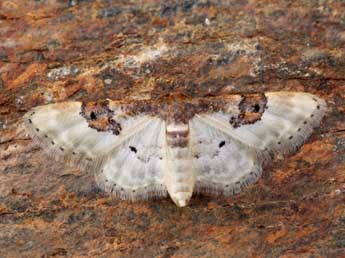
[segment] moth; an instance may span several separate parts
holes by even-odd
[[[63,102],[36,107],[23,117],[31,137],[52,155],[75,163],[94,173],[99,186],[106,191],[122,199],[138,200],[169,195],[178,207],[186,206],[194,193],[207,193],[227,196],[236,194],[259,179],[262,173],[262,167],[276,156],[292,153],[301,145],[319,124],[326,110],[325,101],[309,93],[293,92],[270,92],[263,94],[228,95],[223,96],[202,98],[168,97],[157,100],[142,100],[120,101],[105,100],[89,102]]]

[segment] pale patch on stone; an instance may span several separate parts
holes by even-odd
[[[147,47],[142,48],[139,52],[134,55],[120,56],[120,57],[119,61],[123,63],[126,67],[131,68],[135,68],[139,67],[144,63],[149,62],[162,57],[168,50],[168,47],[163,42],[159,42],[159,43],[153,46]]]
[[[48,79],[53,81],[65,78],[69,76],[73,76],[79,73],[80,72],[78,68],[74,66],[68,66],[66,67],[61,67],[50,70],[47,74]]]

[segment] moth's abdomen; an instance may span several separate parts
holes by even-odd
[[[188,202],[192,195],[195,181],[195,173],[194,168],[191,157],[191,152],[189,140],[189,128],[188,124],[167,124],[166,129],[166,151],[167,169],[165,175],[165,183],[168,189],[169,194],[175,203],[180,207],[186,206]]]

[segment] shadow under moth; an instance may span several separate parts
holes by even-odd
[[[170,97],[159,100],[145,100],[117,101],[105,100],[93,102],[65,102],[40,106],[33,109],[23,117],[32,138],[54,157],[61,157],[95,173],[98,185],[107,192],[122,199],[137,200],[168,196],[180,207],[186,206],[193,193],[206,193],[229,196],[237,193],[260,178],[264,164],[270,161],[277,155],[293,153],[307,138],[320,123],[326,109],[325,101],[309,93],[291,92],[270,92],[263,94],[230,95],[191,99],[183,97]]]

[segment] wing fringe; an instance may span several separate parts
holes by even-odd
[[[33,144],[39,146],[49,158],[59,162],[63,162],[71,166],[87,171],[93,172],[99,170],[107,159],[109,155],[102,156],[96,157],[90,157],[85,153],[76,153],[72,150],[64,146],[60,145],[55,141],[30,124],[29,119],[30,114],[28,113],[22,118],[22,124],[25,131],[32,140]],[[54,142],[54,144],[51,143]]]
[[[142,200],[157,199],[167,197],[168,194],[166,186],[162,184],[153,183],[140,188],[132,189],[127,189],[118,185],[116,185],[108,181],[105,176],[101,173],[96,175],[96,181],[99,187],[108,193],[115,197],[123,200],[127,200],[135,202],[136,201]]]
[[[208,181],[203,181],[201,180],[196,182],[194,192],[195,194],[199,194],[204,193],[211,194],[217,196],[230,196],[235,195],[241,192],[246,188],[253,184],[259,180],[262,174],[262,170],[261,166],[256,166],[256,170],[243,176],[235,182],[223,183],[214,182]]]

